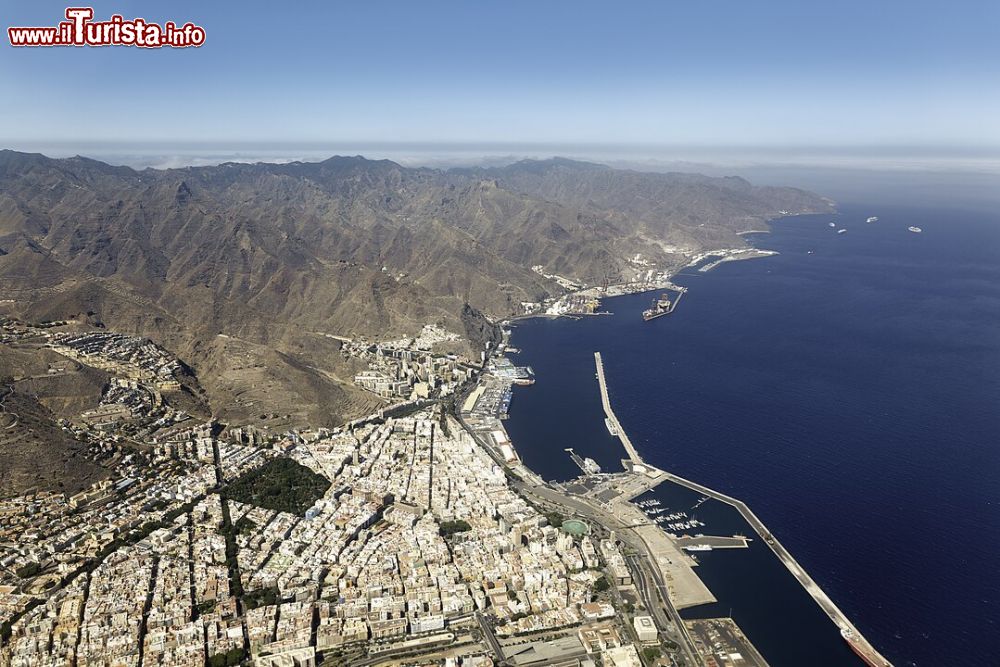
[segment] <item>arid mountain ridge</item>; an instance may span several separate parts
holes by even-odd
[[[244,164],[139,171],[84,158],[52,159],[36,154],[0,151],[0,313],[35,321],[69,319],[148,337],[174,352],[195,370],[218,416],[251,421],[257,411],[290,413],[293,421],[332,425],[372,407],[372,400],[347,382],[353,370],[338,357],[339,342],[325,334],[384,340],[417,332],[424,323],[438,323],[467,337],[469,352],[481,345],[492,321],[518,313],[522,302],[540,300],[564,292],[557,283],[532,270],[533,265],[588,285],[627,280],[639,270],[628,260],[637,254],[664,270],[685,264],[691,252],[742,245],[738,232],[757,229],[781,211],[793,213],[829,211],[830,202],[814,194],[791,188],[754,187],[742,179],[628,171],[562,159],[523,161],[501,168],[440,170],[404,167],[388,160],[336,156],[320,163]]]

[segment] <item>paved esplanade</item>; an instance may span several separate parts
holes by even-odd
[[[817,603],[841,630],[847,640],[869,664],[891,667],[891,663],[882,656],[861,634],[845,615],[810,576],[768,530],[759,518],[741,501],[697,483],[664,471],[665,478],[673,482],[691,489],[734,507],[773,551]],[[607,417],[614,427],[631,460],[635,464],[645,465],[610,407],[602,360],[600,352],[595,352],[595,359],[603,406]]]

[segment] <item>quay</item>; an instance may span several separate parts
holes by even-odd
[[[891,663],[886,659],[870,644],[837,606],[787,550],[768,530],[761,520],[742,501],[666,471],[662,471],[657,483],[665,479],[734,507],[778,557],[786,567],[840,630],[844,639],[864,662],[873,667],[891,667]],[[603,407],[608,420],[613,424],[632,464],[648,468],[622,427],[610,405],[601,354],[595,351],[595,360]]]
[[[673,482],[704,494],[714,499],[734,507],[771,549],[840,630],[844,638],[852,648],[866,663],[875,667],[890,667],[891,663],[887,660],[870,644],[837,606],[787,550],[767,529],[761,520],[740,500],[713,490],[705,486],[665,471],[666,479]]]
[[[597,376],[599,383],[603,408],[609,423],[613,426],[616,433],[625,448],[630,460],[634,464],[643,465],[644,463],[641,457],[622,428],[610,405],[602,360],[600,352],[595,352],[595,360],[597,371]]]
[[[730,536],[732,537],[707,535],[691,536],[683,535],[674,540],[682,549],[690,547],[700,548],[707,547],[714,549],[747,548],[749,540],[745,537],[739,536]]]

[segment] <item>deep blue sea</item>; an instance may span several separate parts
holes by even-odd
[[[615,471],[625,452],[605,431],[592,353],[603,353],[613,408],[644,457],[651,463],[744,500],[878,649],[897,665],[1000,665],[1000,208],[942,203],[909,207],[872,196],[856,203],[840,203],[838,215],[802,216],[775,221],[772,233],[750,237],[756,246],[779,251],[778,256],[724,264],[705,274],[689,269],[675,280],[690,288],[674,314],[646,323],[639,317],[654,293],[607,299],[604,307],[615,314],[578,320],[525,320],[516,325],[512,344],[523,350],[512,359],[535,368],[537,384],[516,390],[507,427],[526,463],[548,479],[566,479],[580,473],[562,450],[567,446]],[[720,603],[686,612],[686,616],[732,615],[773,665],[859,665],[828,619],[758,539],[750,549],[700,553],[700,573]],[[706,522],[705,534],[748,532],[731,510],[709,502],[692,511],[698,494],[666,485],[654,492],[667,506],[691,512]],[[921,235],[906,231],[911,224],[923,228]],[[828,222],[849,230],[837,235]]]

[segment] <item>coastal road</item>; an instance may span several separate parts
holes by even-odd
[[[703,663],[697,650],[668,594],[668,589],[664,583],[657,568],[653,564],[654,558],[647,544],[617,517],[583,499],[568,496],[546,486],[532,485],[511,479],[511,485],[522,494],[537,501],[585,518],[615,532],[621,540],[640,556],[633,557],[633,565],[641,574],[639,589],[645,605],[655,619],[659,616],[658,625],[664,633],[678,644],[687,665],[702,665]]]
[[[648,546],[637,534],[632,533],[624,522],[613,514],[582,498],[569,496],[547,485],[529,483],[515,477],[510,477],[509,482],[512,488],[520,494],[541,504],[555,507],[567,513],[581,516],[616,533],[630,548],[642,555],[651,568],[651,581],[656,587],[647,586],[647,591],[651,596],[651,601],[657,597],[662,600],[662,606],[650,603],[645,606],[651,609],[660,609],[660,614],[665,609],[670,618],[676,619],[677,628],[668,634],[678,644],[687,665],[702,666],[703,662],[670,598],[656,568],[650,565],[656,561]],[[464,421],[460,410],[456,410],[457,420],[496,464],[509,471],[503,458]],[[456,398],[456,404],[464,397]]]
[[[496,656],[498,661],[501,662],[504,660],[504,655],[503,650],[496,637],[492,629],[481,612],[477,611],[475,615],[477,621],[483,634],[484,639]]]
[[[652,580],[652,575],[646,571],[646,564],[641,561],[639,557],[630,555],[625,558],[629,564],[638,590],[644,605],[660,631],[661,635],[667,635],[670,631],[670,619],[663,606],[658,603],[656,585]]]
[[[638,575],[638,580],[640,593],[657,626],[664,629],[664,634],[679,639],[678,643],[686,660],[692,665],[703,665],[704,663],[679,613],[670,600],[668,590],[661,577],[657,567],[650,562],[647,553],[640,553],[639,555],[625,557]],[[657,605],[657,600],[663,600],[663,606]],[[667,622],[672,623],[673,629]]]

